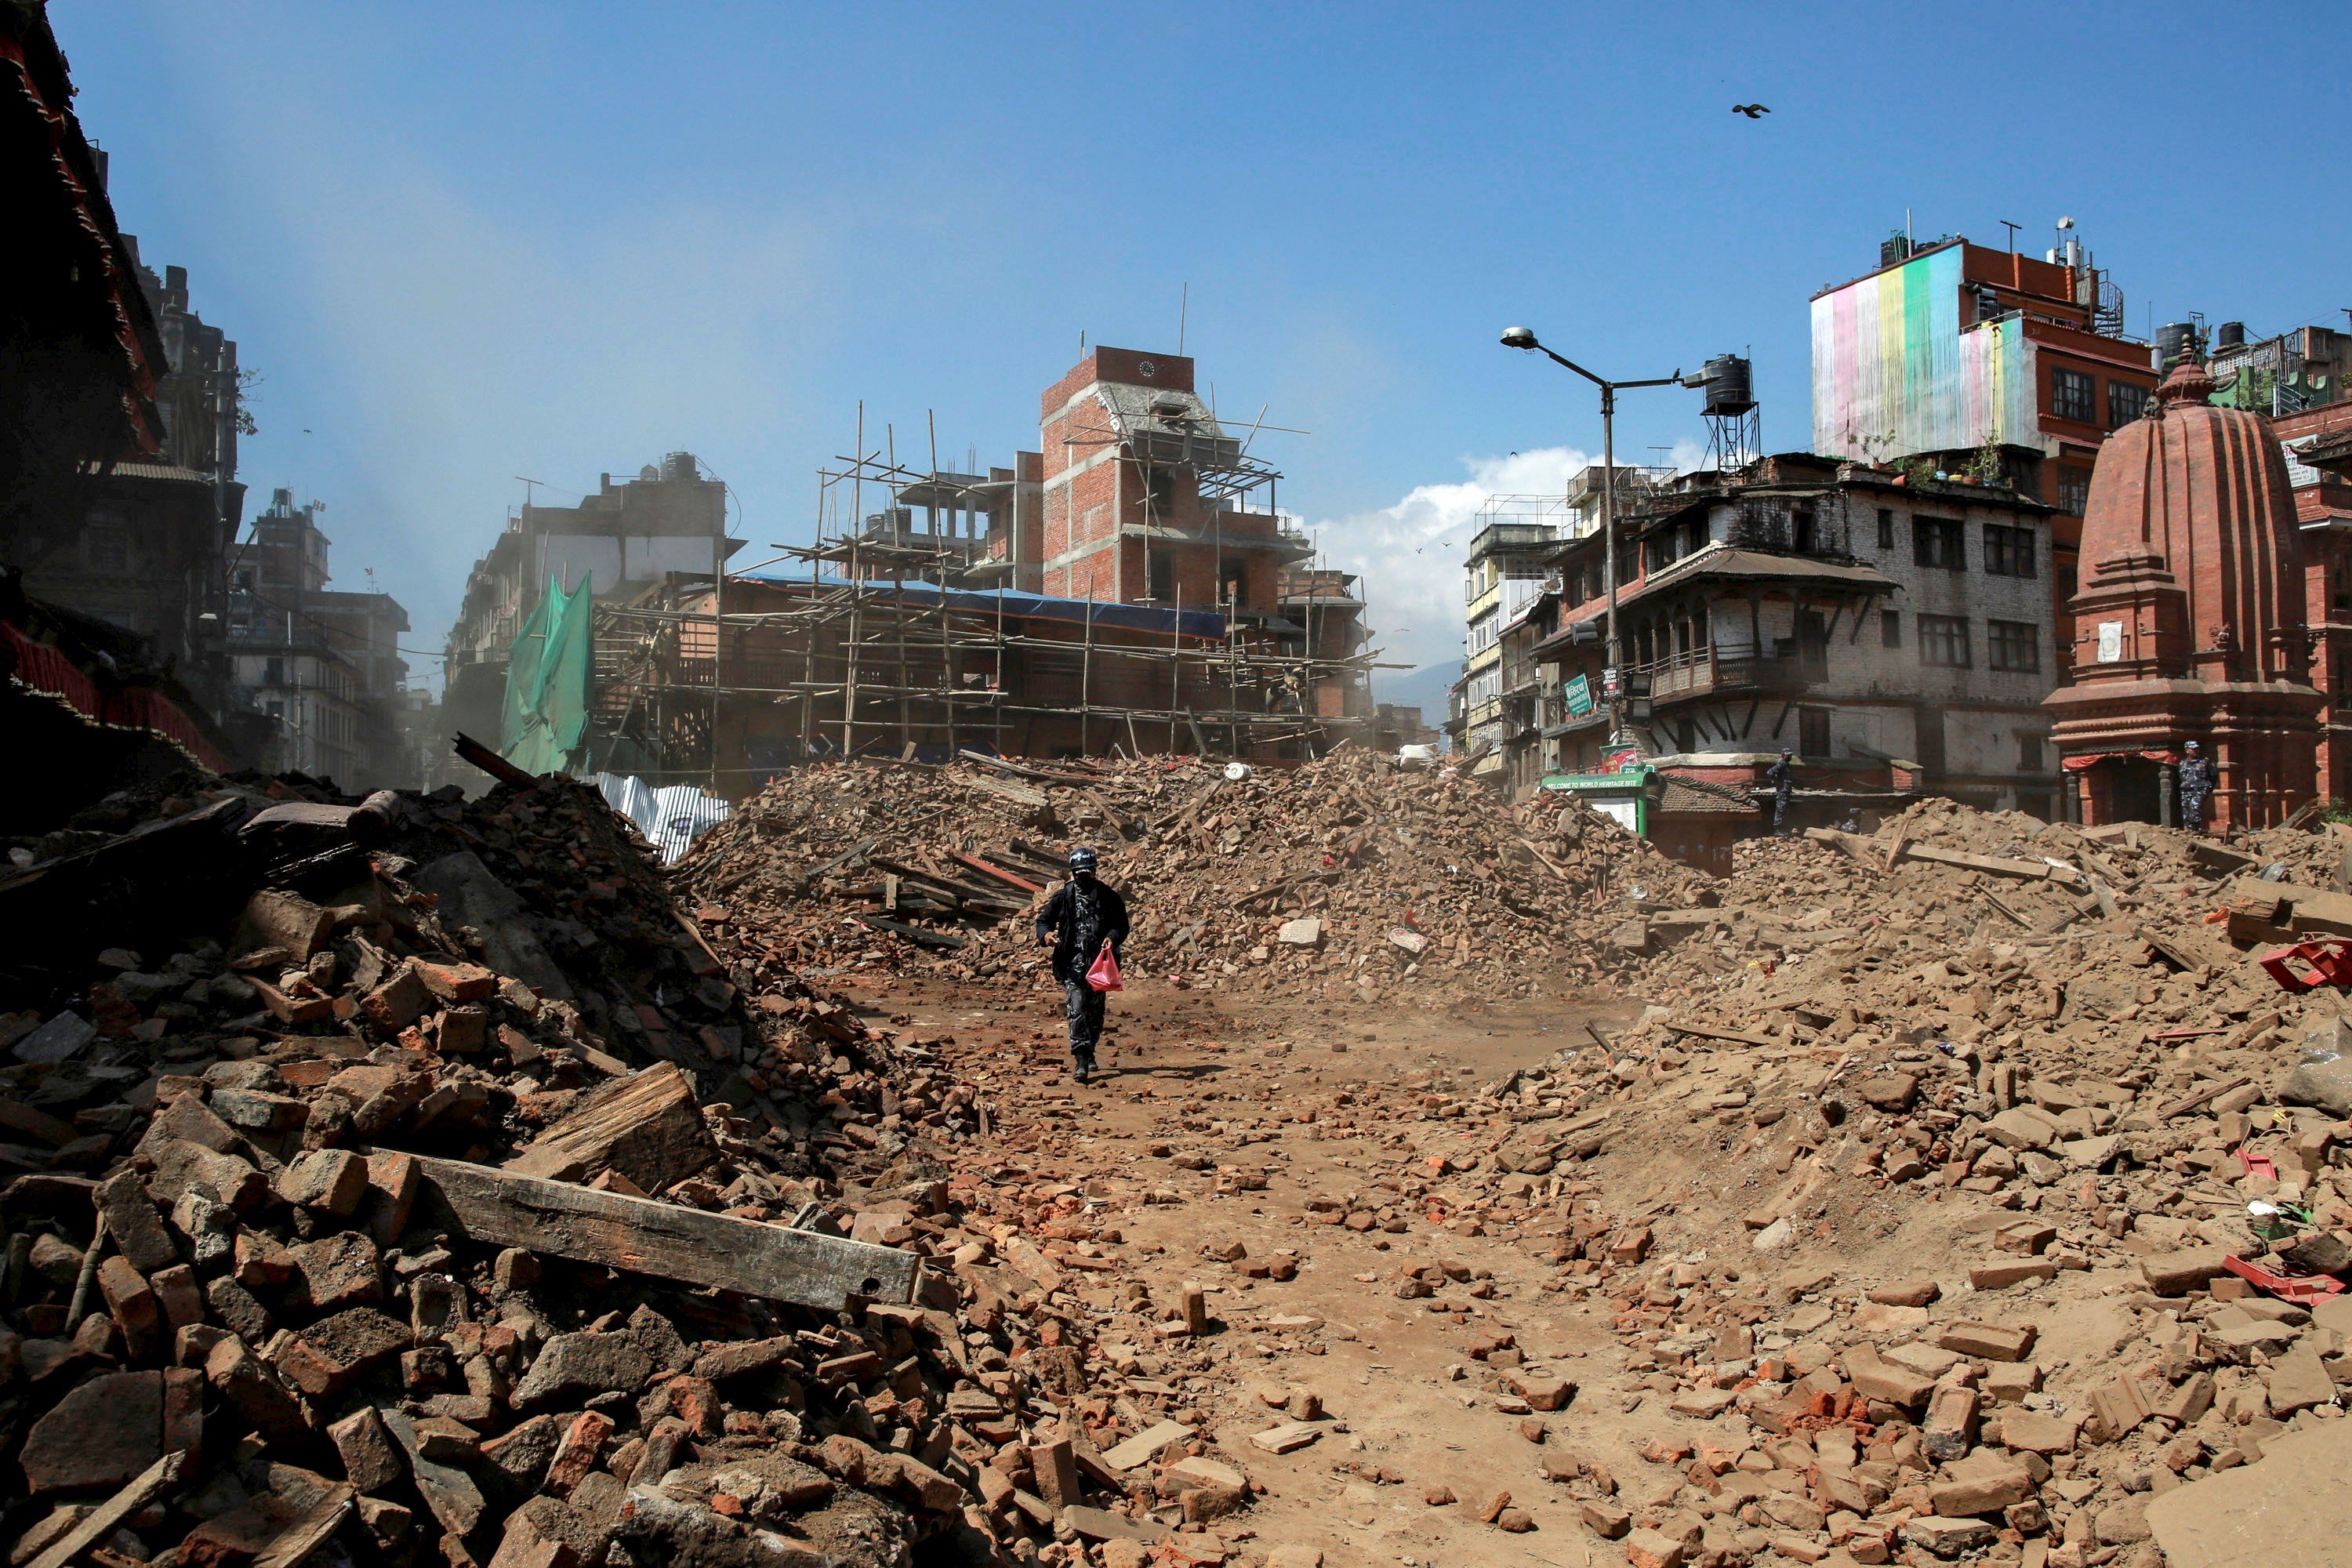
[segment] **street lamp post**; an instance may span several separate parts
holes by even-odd
[[[1613,693],[1608,698],[1612,735],[1622,729],[1626,679],[1619,635],[1614,494],[1616,487],[1613,460],[1613,412],[1616,393],[1622,389],[1687,384],[1678,369],[1668,377],[1611,382],[1541,344],[1531,329],[1515,325],[1504,331],[1499,339],[1504,346],[1541,354],[1595,384],[1600,390],[1604,440],[1602,511],[1606,597],[1605,637],[1607,664],[1615,676]]]

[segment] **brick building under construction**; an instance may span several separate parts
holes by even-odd
[[[733,797],[801,760],[847,753],[940,759],[962,747],[1026,756],[1181,753],[1281,761],[1323,753],[1371,723],[1365,608],[1353,575],[1310,565],[1314,549],[1274,508],[1278,475],[1194,393],[1192,360],[1104,347],[1089,354],[1044,395],[1041,446],[984,474],[904,468],[858,437],[858,457],[824,477],[819,542],[787,552],[800,572],[789,576],[672,574],[623,601],[593,602],[551,584],[545,614],[518,641],[504,750],[521,727],[551,739],[532,760],[698,782]],[[531,711],[579,704],[571,679],[534,680],[567,641],[589,689],[583,712]]]

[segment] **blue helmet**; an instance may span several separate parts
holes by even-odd
[[[1068,869],[1075,875],[1090,875],[1096,873],[1097,867],[1097,855],[1092,848],[1080,847],[1071,851],[1067,858]]]

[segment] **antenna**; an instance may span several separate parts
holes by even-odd
[[[1189,279],[1182,284],[1182,292],[1180,298],[1180,325],[1178,353],[1180,356],[1184,353],[1185,332],[1189,304]]]
[[[2010,220],[1996,220],[2008,231],[2009,249],[2012,255],[2017,252],[2016,237],[2021,226]]]
[[[534,504],[535,488],[546,483],[521,476],[512,476],[520,482],[525,483],[527,488],[525,507]]]

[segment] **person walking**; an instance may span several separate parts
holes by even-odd
[[[2215,773],[2212,763],[2201,753],[2200,743],[2192,740],[2184,743],[2185,756],[2179,769],[2179,790],[2182,826],[2190,833],[2201,833],[2207,805],[2215,786]]]
[[[1793,788],[1792,751],[1783,747],[1777,762],[1768,768],[1764,779],[1773,786],[1772,830],[1775,837],[1783,836]]]
[[[1063,984],[1074,1074],[1080,1084],[1088,1082],[1096,1068],[1096,1053],[1104,1024],[1107,995],[1090,985],[1086,974],[1107,944],[1115,959],[1119,958],[1130,926],[1126,907],[1119,894],[1098,879],[1097,852],[1081,847],[1068,854],[1069,879],[1055,890],[1038,915],[1035,930],[1039,944],[1052,946],[1052,972]]]

